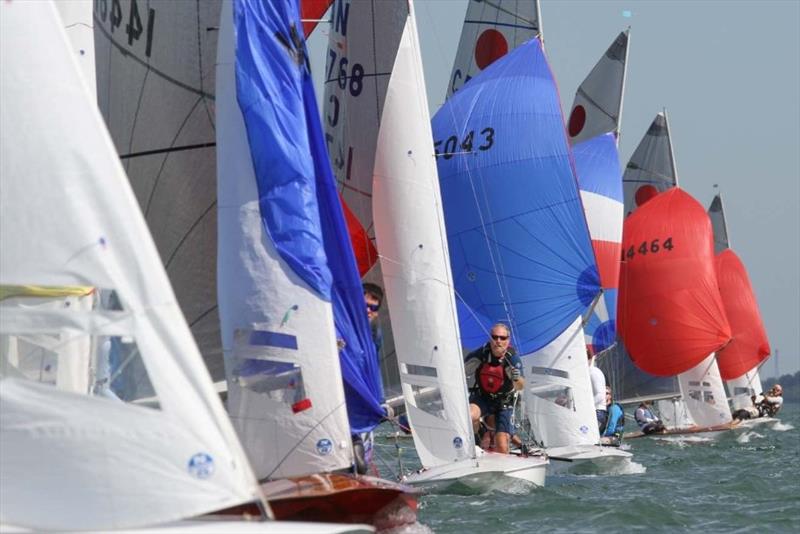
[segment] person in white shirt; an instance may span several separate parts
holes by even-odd
[[[602,370],[593,365],[593,355],[590,349],[587,348],[587,355],[594,402],[599,430],[601,434],[604,432],[608,417],[608,413],[606,403],[606,380]]]
[[[762,416],[773,417],[779,412],[783,404],[782,391],[782,386],[779,384],[775,384],[767,393],[758,404],[759,410],[761,412]]]

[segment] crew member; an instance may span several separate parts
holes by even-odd
[[[768,417],[775,417],[782,407],[783,402],[782,391],[782,387],[779,383],[772,386],[772,387],[758,404],[760,415]]]
[[[606,401],[606,379],[601,369],[593,365],[593,353],[587,346],[587,355],[594,402],[599,431],[602,435],[605,429],[608,416]]]
[[[607,386],[605,395],[608,414],[608,418],[606,426],[601,438],[601,444],[616,446],[620,444],[624,430],[625,415],[621,406],[613,401],[612,390]]]
[[[643,401],[639,406],[635,412],[634,417],[641,430],[645,435],[664,432],[665,428],[663,422],[653,414],[647,402]]]

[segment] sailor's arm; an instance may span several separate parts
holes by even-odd
[[[509,363],[511,364],[509,368],[511,373],[511,377],[515,390],[519,391],[523,390],[525,383],[523,372],[523,366],[520,357],[515,354],[510,356]]]

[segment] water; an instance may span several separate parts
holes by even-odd
[[[800,532],[800,404],[786,404],[778,422],[747,429],[711,434],[636,439],[625,442],[639,467],[632,468],[639,473],[617,476],[574,476],[548,477],[546,488],[520,491],[516,494],[496,493],[469,496],[433,495],[421,497],[418,524],[405,529],[404,533],[523,532],[596,532],[613,530],[662,532],[689,530],[711,532]],[[406,468],[418,466],[411,441],[405,440],[403,457]],[[383,445],[382,454],[386,459],[389,445]]]

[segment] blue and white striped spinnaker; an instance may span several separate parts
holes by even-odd
[[[622,176],[617,145],[618,141],[627,62],[629,35],[626,31],[619,34],[578,88],[573,103],[568,126],[583,205],[599,270],[603,293],[591,310],[584,327],[585,343],[595,353],[607,350],[616,340],[616,311],[624,209],[623,204]]]

